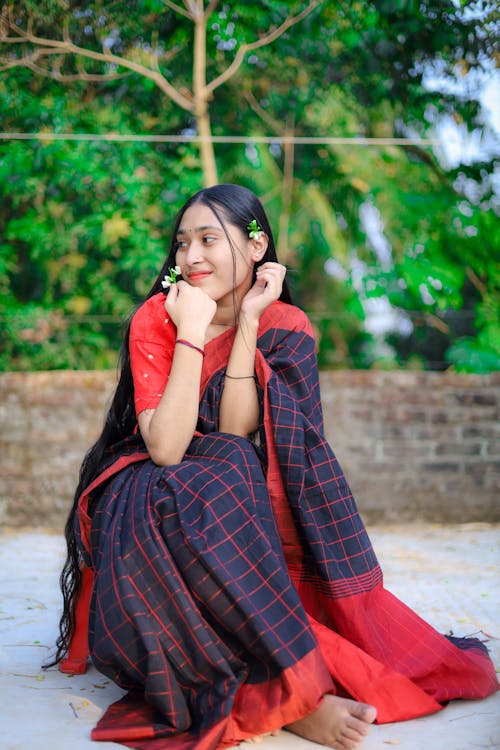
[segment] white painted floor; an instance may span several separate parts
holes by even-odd
[[[83,676],[68,677],[56,671],[41,671],[41,664],[50,653],[56,636],[60,602],[57,580],[63,556],[62,539],[47,532],[12,532],[0,533],[0,750],[95,750],[124,747],[115,743],[92,743],[89,732],[108,704],[121,695],[121,691],[93,668]],[[498,668],[500,663],[500,528],[484,524],[460,526],[410,525],[372,528],[370,534],[385,573],[386,586],[443,632],[466,635],[482,631]],[[470,750],[500,747],[500,692],[484,701],[455,702],[439,713],[422,719],[391,725],[375,726],[360,750],[381,750],[395,746],[403,750]],[[265,738],[258,746],[259,750],[313,750],[319,746],[282,731],[275,736]]]

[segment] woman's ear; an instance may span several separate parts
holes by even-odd
[[[251,242],[253,246],[251,252],[251,256],[254,262],[259,262],[263,257],[266,253],[269,241],[267,235],[261,230],[258,237],[252,238]]]

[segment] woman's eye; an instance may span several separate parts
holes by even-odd
[[[182,241],[177,240],[175,248],[177,250],[183,249],[186,247],[187,243]]]
[[[203,242],[206,244],[210,244],[216,240],[216,238],[212,236],[208,235],[203,237]]]

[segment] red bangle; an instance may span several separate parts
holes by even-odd
[[[205,357],[205,353],[203,349],[197,346],[186,340],[182,339],[176,339],[175,344],[181,344],[190,348],[198,352],[203,356],[201,357]]]

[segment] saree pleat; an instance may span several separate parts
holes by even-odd
[[[295,308],[276,302],[262,317],[255,365],[263,415],[257,443],[219,432],[218,415],[224,372],[234,333],[224,334],[206,346],[197,432],[181,464],[160,468],[150,461],[138,434],[109,451],[100,475],[81,499],[77,526],[83,557],[95,573],[89,625],[91,656],[97,668],[130,693],[109,709],[92,733],[93,739],[116,740],[144,750],[212,750],[285,725],[310,713],[328,691],[376,705],[380,722],[397,721],[431,713],[451,698],[482,698],[498,688],[495,672],[483,645],[474,639],[458,644],[442,636],[383,588],[383,576],[346,479],[324,435],[314,342],[307,319]]]

